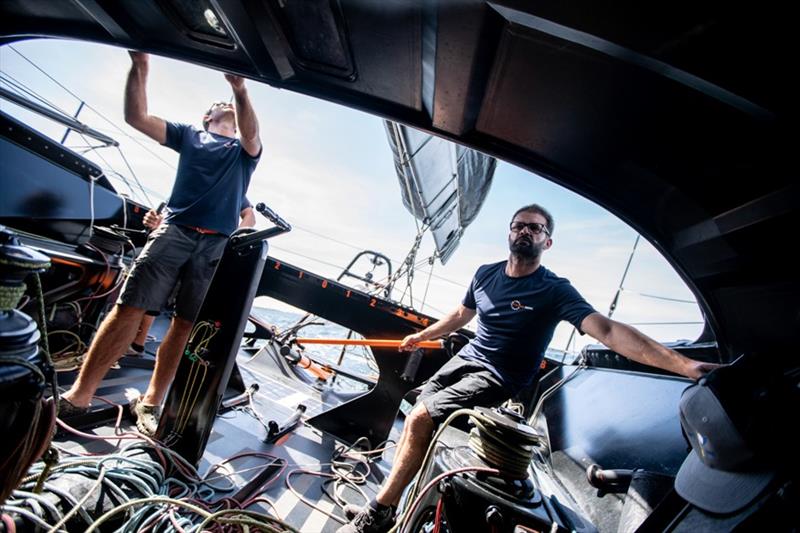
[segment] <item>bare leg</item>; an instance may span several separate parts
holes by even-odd
[[[145,314],[142,319],[140,325],[139,330],[136,337],[133,341],[133,343],[144,346],[147,340],[147,337],[149,330],[153,323],[156,317],[149,315]]]
[[[173,380],[179,364],[182,353],[185,347],[193,326],[193,322],[181,318],[175,317],[172,322],[157,352],[155,368],[146,393],[141,400],[146,405],[161,405],[168,389]]]
[[[383,505],[394,505],[398,503],[404,489],[416,474],[421,465],[424,455],[431,440],[434,427],[434,423],[424,405],[420,402],[411,412],[405,422],[402,434],[397,449],[393,466],[387,481],[379,492],[376,498],[377,502]]]
[[[63,397],[76,406],[84,407],[90,405],[91,399],[108,370],[122,355],[129,346],[135,335],[145,310],[120,304],[117,304],[103,321],[88,351],[76,381]]]

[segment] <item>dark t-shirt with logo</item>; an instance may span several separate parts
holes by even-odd
[[[481,363],[501,379],[508,388],[515,393],[530,383],[536,374],[558,323],[564,319],[579,328],[584,318],[595,311],[583,298],[567,279],[559,277],[541,265],[532,273],[523,277],[510,277],[505,274],[506,260],[498,263],[481,266],[476,273],[462,302],[465,307],[477,310],[478,326],[475,338],[458,353],[461,357]]]
[[[238,139],[204,131],[189,125],[167,122],[167,137],[164,145],[179,152],[180,156],[176,178],[167,207],[166,221],[177,224],[200,227],[229,235],[237,228],[240,210],[251,205],[245,196],[251,178],[261,154],[252,158],[244,149]]]

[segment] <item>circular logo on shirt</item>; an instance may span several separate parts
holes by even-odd
[[[533,307],[523,305],[520,301],[516,300],[512,300],[510,305],[511,305],[512,310],[518,311],[521,310],[533,310]]]

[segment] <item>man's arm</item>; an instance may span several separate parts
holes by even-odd
[[[225,74],[225,78],[230,84],[233,90],[235,101],[235,106],[237,122],[240,134],[240,141],[245,151],[252,157],[256,157],[261,152],[261,143],[259,135],[259,128],[257,118],[248,96],[244,81],[242,77],[229,74]]]
[[[630,326],[610,319],[596,312],[587,316],[581,323],[580,329],[593,337],[611,349],[634,361],[673,372],[694,379],[701,377],[720,365],[693,360],[659,343]]]
[[[149,115],[147,111],[146,84],[149,67],[149,56],[145,53],[130,51],[132,65],[126,81],[124,111],[125,121],[134,128],[162,144],[166,143],[166,122],[161,118]]]
[[[438,321],[427,328],[417,333],[405,337],[399,347],[399,350],[411,351],[415,348],[416,344],[422,341],[433,339],[441,337],[462,327],[469,323],[476,314],[476,310],[468,308],[463,305],[459,305],[459,307]]]
[[[246,207],[241,210],[240,215],[241,220],[238,228],[255,227],[256,220],[253,209],[252,207]]]

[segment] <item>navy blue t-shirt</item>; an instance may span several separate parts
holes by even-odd
[[[478,319],[476,337],[458,353],[461,357],[481,363],[491,371],[514,393],[529,384],[536,374],[558,323],[564,319],[579,328],[584,318],[595,311],[583,298],[567,279],[559,277],[541,265],[531,274],[521,277],[509,277],[505,272],[506,260],[498,263],[481,266],[476,273],[462,302],[465,307],[477,310]]]
[[[241,210],[251,205],[245,196],[253,172],[262,154],[252,158],[243,148],[239,140],[198,129],[190,125],[167,122],[167,133],[165,145],[179,152],[180,156],[176,178],[168,204],[167,222],[200,227],[229,235],[237,228]]]

